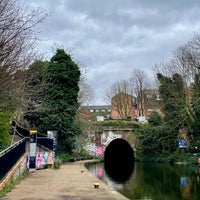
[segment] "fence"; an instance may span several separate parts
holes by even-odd
[[[0,182],[2,179],[11,169],[17,162],[20,158],[26,151],[26,140],[25,138],[23,139],[11,146],[6,149],[0,153]]]
[[[45,137],[37,137],[37,145],[41,145],[39,146],[44,147],[50,150],[53,150],[53,139],[52,139]]]

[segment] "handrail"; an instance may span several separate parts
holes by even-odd
[[[19,141],[10,146],[4,150],[0,152],[0,157],[1,157],[11,150],[12,149],[14,148],[26,140],[26,138],[24,138]]]

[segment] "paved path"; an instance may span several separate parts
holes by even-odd
[[[4,200],[128,200],[123,196],[115,191],[108,186],[90,173],[85,167],[83,161],[78,162],[70,163],[61,166],[61,168],[57,170],[53,169],[48,169],[38,170],[34,172],[28,174],[26,178],[14,187],[12,191],[8,193],[1,199]],[[94,188],[94,183],[99,182],[99,188]]]

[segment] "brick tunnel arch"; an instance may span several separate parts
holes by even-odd
[[[133,171],[134,167],[134,162],[135,160],[134,155],[134,151],[129,143],[125,140],[121,138],[116,138],[118,139],[114,139],[107,147],[104,154],[104,166],[107,173],[110,177],[111,178],[118,182],[123,182],[127,180],[129,178]]]

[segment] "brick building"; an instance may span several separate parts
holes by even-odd
[[[141,116],[148,118],[151,112],[155,111],[159,113],[160,114],[162,114],[160,108],[160,103],[159,94],[157,90],[143,90],[142,93],[142,98],[137,98],[127,94],[121,92],[113,97],[111,103],[111,115],[112,119],[125,119],[130,118],[134,120],[138,119]]]

